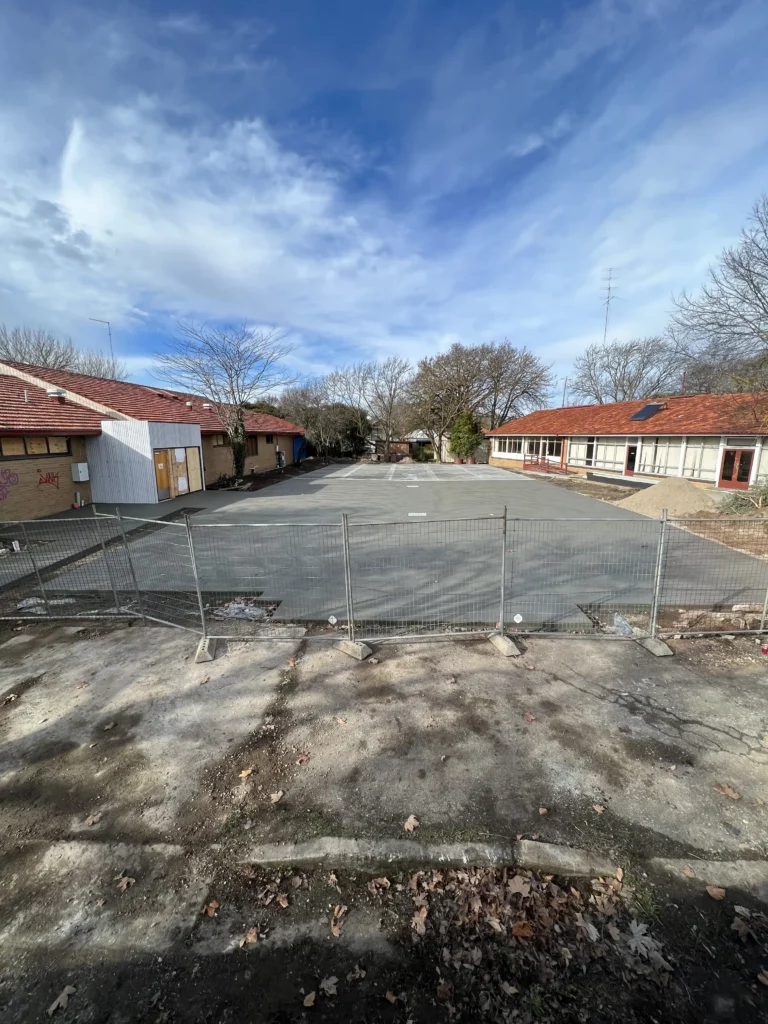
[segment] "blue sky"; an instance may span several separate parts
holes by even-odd
[[[601,338],[603,270],[612,265],[618,288],[610,336],[620,338],[662,330],[673,292],[696,286],[721,247],[735,239],[756,197],[768,188],[768,3],[673,0],[361,3],[357,0],[268,0],[264,2],[87,4],[6,0],[0,12],[0,322],[42,324],[92,347],[106,340],[91,316],[112,321],[117,349],[136,380],[146,380],[150,359],[180,318],[243,320],[285,328],[295,347],[292,359],[300,373],[317,373],[335,364],[396,353],[415,359],[451,345],[505,338],[534,348],[563,375],[584,345]]]

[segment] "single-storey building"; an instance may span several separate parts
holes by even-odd
[[[87,503],[153,503],[202,489],[233,473],[232,452],[213,404],[202,397],[169,390],[11,362],[0,362],[0,521],[35,518]],[[263,472],[295,462],[297,446],[303,442],[303,429],[278,417],[250,412],[245,418],[247,453],[245,473]]]
[[[729,394],[725,395],[686,395],[599,405],[576,406],[536,411],[488,432],[492,447],[489,463],[497,466],[591,474],[608,477],[635,477],[652,482],[663,476],[677,476],[719,488],[744,489],[768,478],[768,395]]]

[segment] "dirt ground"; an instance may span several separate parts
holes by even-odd
[[[54,1019],[115,1022],[352,1020],[758,1021],[767,1011],[768,934],[754,893],[730,888],[721,900],[707,894],[695,871],[702,859],[763,860],[768,852],[768,678],[765,658],[752,638],[675,641],[676,657],[657,660],[632,642],[535,638],[521,659],[502,659],[486,641],[382,646],[363,664],[317,642],[229,644],[211,664],[194,665],[195,637],[176,630],[111,625],[102,627],[32,626],[3,634],[0,649],[0,948],[4,962],[0,1000],[6,1021],[38,1020],[68,984],[76,990]],[[363,871],[270,872],[247,865],[254,845],[327,836],[400,838],[412,813],[421,843],[534,838],[602,851],[623,865],[623,877],[602,888],[534,877],[523,897],[513,871],[434,878],[411,885],[412,872],[393,872],[372,892]],[[663,881],[643,874],[646,857],[683,857],[692,875]],[[336,906],[346,906],[338,939],[329,926]]]

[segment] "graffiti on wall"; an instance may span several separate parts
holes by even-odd
[[[44,472],[38,469],[38,487],[45,485],[53,486],[57,489],[59,489],[59,472]]]
[[[0,503],[9,497],[11,489],[19,482],[19,478],[18,474],[8,469],[0,469]]]

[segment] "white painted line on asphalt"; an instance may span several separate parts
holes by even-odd
[[[416,488],[420,485],[416,484],[407,484],[406,486],[409,488]]]
[[[409,512],[408,515],[410,517],[426,517],[428,513],[424,512]]]
[[[363,467],[363,463],[346,472],[340,475],[345,478],[350,476],[354,473],[358,472]]]
[[[393,464],[389,472],[389,474],[387,478],[388,480],[392,480],[395,474],[396,466],[396,464]]]

